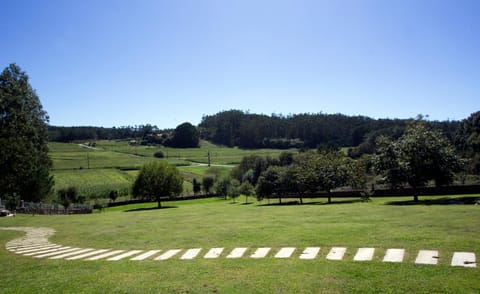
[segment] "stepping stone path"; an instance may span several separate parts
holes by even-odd
[[[55,233],[54,229],[46,228],[20,227],[5,227],[0,230],[13,230],[26,232],[25,236],[9,241],[6,245],[6,249],[16,254],[38,258],[74,260],[85,260],[92,261],[96,260],[117,261],[128,258],[133,261],[152,260],[161,261],[173,258],[183,251],[182,255],[176,258],[180,260],[192,260],[198,258],[203,248],[159,250],[116,250],[110,249],[76,248],[50,243],[47,239]],[[298,248],[292,247],[284,247],[277,250],[273,257],[278,259],[297,258],[304,260],[314,260],[320,251],[320,247],[306,247],[297,257],[293,255]],[[477,268],[476,255],[472,252],[454,252],[451,261],[450,265],[471,268]],[[439,260],[439,250],[419,250],[415,260],[415,264],[426,265],[437,265]],[[398,248],[387,249],[382,261],[396,263],[403,262],[406,249]],[[374,260],[375,248],[358,248],[352,261],[358,262]],[[339,261],[343,260],[347,249],[346,247],[332,247],[326,257],[326,260]],[[244,258],[260,259],[265,258],[273,248],[267,247],[260,247],[252,250],[249,256]],[[224,247],[208,248],[202,258],[206,259],[216,259],[222,255]],[[238,247],[231,250],[225,257],[229,259],[242,258],[249,249],[245,247]]]

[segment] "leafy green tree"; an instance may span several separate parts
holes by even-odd
[[[199,146],[199,135],[197,130],[195,126],[190,123],[186,122],[179,125],[174,131],[172,142],[173,147],[182,148],[194,148]]]
[[[57,191],[58,196],[58,200],[64,207],[66,211],[72,203],[77,203],[79,195],[78,194],[78,189],[73,186],[69,186],[71,187],[61,189]]]
[[[211,175],[206,174],[206,175],[203,176],[202,181],[202,186],[205,194],[210,194],[211,190],[214,185],[215,181],[215,178]]]
[[[269,197],[276,193],[279,199],[279,203],[281,203],[281,195],[280,191],[282,190],[282,184],[283,174],[285,171],[285,167],[275,166],[271,166],[262,173],[258,180],[257,184],[255,188],[258,201],[261,200],[265,197]]]
[[[38,96],[29,83],[28,76],[16,64],[11,64],[0,74],[0,144],[1,148],[0,157],[0,198],[7,198],[13,194],[24,200],[38,202],[52,195],[53,177],[49,175],[52,163],[48,155],[48,133],[47,124],[49,119],[47,114],[43,109]]]
[[[376,171],[384,177],[385,181],[395,186],[403,183],[407,183],[414,189],[414,201],[418,201],[418,189],[425,186],[432,179],[437,186],[449,184],[453,181],[454,173],[462,169],[462,162],[457,156],[453,147],[447,139],[438,130],[431,130],[426,127],[424,123],[418,122],[408,127],[405,133],[398,141],[389,141],[384,138],[379,143],[377,153],[374,159],[374,167]]]
[[[192,183],[193,187],[194,196],[195,195],[197,194],[200,193],[201,189],[201,183],[195,178],[194,178]]]
[[[161,208],[161,197],[163,196],[174,197],[180,194],[183,189],[183,179],[176,167],[164,161],[154,161],[145,164],[140,171],[132,187],[133,197],[138,198],[147,199],[151,200],[156,199],[159,208]]]
[[[112,202],[116,202],[115,201],[118,197],[118,191],[114,190],[111,190],[109,193],[109,197]]]
[[[229,177],[224,177],[222,178],[216,182],[215,188],[215,192],[220,196],[224,196],[225,200],[227,197],[231,187],[231,178]]]
[[[240,194],[245,196],[245,204],[249,203],[248,202],[248,197],[255,194],[255,190],[252,184],[248,181],[244,181],[240,186],[239,188],[239,192]]]
[[[235,203],[236,198],[241,195],[240,190],[240,182],[235,179],[231,179],[227,195],[231,198],[233,203]]]

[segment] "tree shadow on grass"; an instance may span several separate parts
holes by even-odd
[[[453,198],[449,197],[445,197],[433,199],[421,199],[416,202],[412,200],[399,201],[395,201],[387,202],[386,205],[396,205],[400,206],[409,205],[473,205],[479,203],[480,199],[480,196],[473,196],[468,197],[459,197]]]
[[[360,199],[350,199],[346,200],[335,200],[337,201],[332,200],[330,204],[326,201],[317,201],[300,203],[300,201],[291,201],[279,203],[277,202],[273,203],[259,204],[256,206],[283,206],[298,205],[302,206],[309,205],[329,205],[348,204],[365,202],[364,200]]]
[[[122,212],[134,212],[143,211],[158,210],[174,208],[178,208],[178,206],[163,206],[160,208],[156,207],[140,208],[125,210]]]

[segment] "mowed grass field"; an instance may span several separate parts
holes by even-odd
[[[147,162],[157,160],[165,160],[177,166],[185,177],[184,194],[191,194],[192,190],[191,182],[196,176],[199,180],[208,168],[208,153],[210,153],[210,163],[224,169],[226,174],[234,166],[240,162],[243,156],[253,154],[276,157],[284,150],[266,149],[247,150],[217,146],[205,141],[201,142],[201,148],[169,148],[149,146],[130,146],[127,141],[98,141],[95,149],[86,148],[76,143],[62,143],[54,142],[50,143],[50,156],[53,162],[52,173],[55,179],[55,190],[71,186],[76,186],[81,194],[90,198],[99,198],[106,197],[111,190],[119,190],[126,194],[134,180],[138,170]],[[154,158],[154,152],[162,151],[166,156],[162,159]]]
[[[145,260],[141,261],[75,261],[40,259],[13,254],[0,246],[0,259],[3,269],[0,273],[1,293],[314,293],[480,293],[479,268],[450,267],[449,263],[454,252],[461,251],[480,253],[480,207],[475,205],[396,205],[405,198],[376,198],[369,202],[336,202],[329,204],[313,202],[302,205],[269,205],[265,202],[243,205],[241,199],[237,203],[213,198],[191,201],[165,202],[168,209],[154,209],[155,203],[109,208],[105,212],[88,215],[38,216],[23,215],[0,219],[0,227],[19,226],[50,227],[58,231],[50,240],[61,245],[90,248],[137,249],[177,249],[203,248],[201,255],[193,260],[181,260],[177,257],[164,261]],[[419,249],[439,249],[439,264],[435,266],[413,264]],[[405,248],[406,254],[404,263],[385,263],[381,261],[387,248]],[[376,247],[374,261],[353,262],[353,257],[358,247]],[[348,247],[346,255],[342,261],[329,261],[324,258],[332,246]],[[321,251],[315,260],[299,260],[298,255],[306,246],[321,246]],[[292,258],[284,259],[273,258],[275,251],[284,246],[298,247]],[[265,259],[252,259],[248,257],[257,247],[273,247],[271,253]],[[201,258],[211,247],[224,247],[225,251],[220,258],[211,260]],[[226,254],[236,247],[249,247],[247,253],[241,259],[225,259]],[[0,243],[4,244],[13,238],[21,236],[22,232],[0,231]]]

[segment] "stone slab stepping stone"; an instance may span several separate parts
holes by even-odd
[[[51,245],[47,246],[44,246],[33,249],[28,249],[15,251],[15,253],[19,254],[23,254],[32,252],[36,252],[49,249],[58,248],[62,246],[60,245]]]
[[[57,244],[47,243],[44,243],[40,244],[31,245],[15,246],[11,246],[7,247],[8,250],[13,251],[18,251],[32,249],[41,248],[47,246],[55,245]]]
[[[244,254],[246,252],[247,248],[241,247],[243,248],[235,248],[231,251],[229,255],[228,255],[225,257],[230,259],[233,258],[241,258]]]
[[[154,259],[157,260],[166,260],[172,257],[181,251],[181,249],[171,249],[173,250],[169,250],[164,253],[156,258]]]
[[[359,248],[355,256],[354,257],[354,261],[371,261],[373,258],[375,250],[375,248]]]
[[[25,254],[23,255],[28,256],[32,256],[42,254],[48,253],[61,251],[65,249],[69,249],[72,247],[60,247],[56,248],[45,250],[33,252]]]
[[[204,258],[207,259],[211,259],[218,258],[221,254],[223,252],[224,248],[212,248],[205,254]]]
[[[404,257],[405,251],[404,249],[387,249],[386,253],[383,259],[383,262],[402,262]]]
[[[50,259],[60,259],[76,255],[88,252],[95,250],[95,249],[90,248],[84,249],[79,248],[81,249],[74,251],[66,253],[63,254],[50,257]]]
[[[135,255],[140,253],[144,250],[132,250],[127,252],[126,252],[117,256],[106,259],[109,261],[116,261]]]
[[[474,253],[468,252],[455,252],[452,258],[451,265],[452,266],[472,267],[476,267],[476,257]]]
[[[185,252],[180,258],[182,260],[189,260],[193,259],[199,254],[202,249],[200,248],[193,248],[195,249],[190,249]]]
[[[137,261],[146,259],[160,252],[162,250],[151,250],[144,253],[130,259],[131,260]]]
[[[115,255],[123,253],[126,250],[113,250],[115,251],[110,251],[102,254],[87,258],[84,260],[93,261],[101,259]]]
[[[38,258],[50,257],[51,256],[63,254],[69,252],[80,250],[82,248],[69,248],[71,249],[60,250],[62,251],[57,251],[49,253],[38,255],[33,256],[33,257]]]
[[[254,258],[262,258],[266,257],[269,252],[272,249],[268,247],[261,247],[263,248],[259,248],[249,257]]]
[[[328,260],[342,260],[347,248],[343,247],[332,247],[326,258]]]
[[[282,248],[276,253],[274,257],[277,258],[289,258],[293,253],[296,249],[295,247],[285,247],[283,248]]]
[[[421,264],[436,265],[438,262],[439,255],[437,250],[420,250],[416,258],[415,263],[416,264]]]
[[[112,250],[110,249],[98,249],[100,250],[96,250],[89,252],[74,256],[66,258],[68,260],[75,260],[82,259],[95,255],[101,254],[105,252]]]
[[[320,250],[320,247],[307,247],[302,253],[299,258],[301,259],[305,259],[309,260],[311,259],[315,259],[315,258],[318,254]]]

